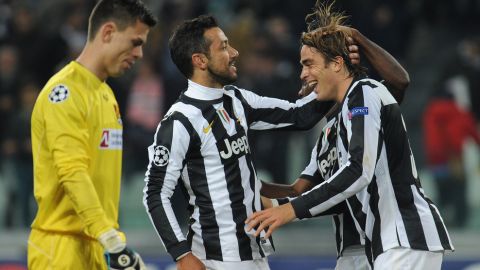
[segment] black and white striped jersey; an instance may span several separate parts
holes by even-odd
[[[150,161],[146,175],[144,193],[144,203],[154,226],[167,250],[174,259],[190,250],[199,258],[223,261],[244,261],[265,257],[273,251],[272,239],[255,238],[252,232],[245,232],[245,219],[254,212],[261,209],[260,191],[261,183],[257,178],[253,163],[247,134],[249,129],[263,130],[270,129],[308,129],[314,126],[325,114],[333,103],[316,102],[314,93],[294,103],[272,98],[262,97],[234,86],[227,86],[222,89],[205,88],[189,80],[189,87],[169,110],[157,129],[153,144],[148,148]],[[180,178],[185,186],[191,213],[187,237],[182,233],[169,200]]]
[[[306,168],[302,171],[300,178],[308,180],[317,185],[328,179],[339,169],[338,164],[338,153],[336,145],[337,138],[338,114],[341,108],[336,106],[325,117],[321,122],[327,122],[323,126],[319,137],[315,146],[312,151],[310,161]],[[337,205],[337,210],[343,211],[332,216],[336,242],[337,256],[341,257],[345,248],[352,246],[358,246],[362,244],[361,236],[358,232],[356,228],[352,217],[345,202],[340,202],[341,206]]]
[[[347,199],[347,204],[359,231],[365,237],[366,253],[373,260],[380,254],[389,249],[400,246],[414,249],[431,251],[452,250],[453,246],[443,221],[437,208],[425,194],[421,186],[410,147],[405,126],[399,105],[385,87],[377,81],[369,79],[355,79],[348,91],[340,112],[337,133],[337,145],[339,169],[326,181],[292,201],[297,217],[303,218],[318,214]]]

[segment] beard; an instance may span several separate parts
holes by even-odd
[[[211,77],[214,81],[219,83],[223,86],[228,85],[233,83],[237,80],[237,76],[231,74],[227,72],[229,71],[223,72],[218,72],[213,69],[209,66],[207,68]]]

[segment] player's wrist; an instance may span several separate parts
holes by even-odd
[[[178,262],[183,258],[187,256],[193,252],[189,251],[179,256],[174,260],[177,262]]]
[[[101,243],[105,250],[109,253],[118,253],[125,249],[126,245],[125,241],[122,239],[118,231],[114,229],[108,230],[110,231],[105,232],[98,237],[99,242]]]

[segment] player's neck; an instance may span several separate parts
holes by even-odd
[[[353,77],[350,76],[345,79],[340,81],[337,90],[337,96],[335,100],[339,103],[341,103],[344,99],[345,95],[346,95],[349,88],[353,80]]]
[[[224,85],[214,80],[208,76],[205,76],[205,74],[201,74],[195,73],[194,74],[190,79],[192,81],[203,86],[211,88],[215,88],[219,89],[223,88]]]
[[[97,50],[89,43],[87,43],[80,55],[77,57],[76,61],[79,63],[98,77],[100,81],[105,81],[108,77],[107,73],[102,63],[103,59],[100,56]]]

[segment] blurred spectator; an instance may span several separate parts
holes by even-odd
[[[134,80],[128,98],[126,111],[125,144],[125,155],[132,158],[128,159],[124,165],[127,178],[134,173],[141,171],[145,171],[145,166],[148,162],[148,158],[146,150],[150,143],[154,135],[158,124],[163,117],[165,89],[160,75],[156,73],[151,62],[146,59],[139,64],[137,75]]]
[[[35,77],[38,82],[45,82],[53,72],[55,67],[59,61],[63,59],[66,54],[66,44],[58,33],[47,33],[41,28],[42,24],[37,23],[34,11],[27,5],[21,3],[17,3],[13,7],[13,16],[4,39],[0,40],[0,44],[5,43],[11,44],[18,50],[19,60],[19,66],[24,74],[26,73]]]
[[[19,91],[20,99],[19,97],[20,104],[14,119],[14,125],[12,125],[12,132],[14,136],[16,147],[15,157],[16,187],[16,194],[17,201],[15,205],[8,208],[13,209],[19,217],[21,227],[29,227],[34,218],[34,211],[32,211],[33,199],[33,165],[31,143],[30,123],[31,115],[37,95],[41,88],[33,81],[29,79],[24,79]]]
[[[15,113],[17,91],[19,80],[18,54],[15,47],[8,45],[0,46],[0,117],[3,121],[2,125],[0,125],[0,144],[4,149],[4,142],[9,132],[9,123]],[[0,155],[0,163],[2,159],[2,155]]]
[[[445,214],[446,222],[450,225],[464,227],[467,221],[469,212],[466,193],[466,183],[464,167],[464,162],[462,159],[462,153],[464,144],[467,138],[473,138],[479,145],[480,139],[472,114],[460,107],[449,90],[447,90],[435,97],[428,103],[423,117],[424,133],[424,138],[428,163],[438,188],[439,196],[439,204],[442,209],[447,209],[447,206],[452,205],[453,209]]]

